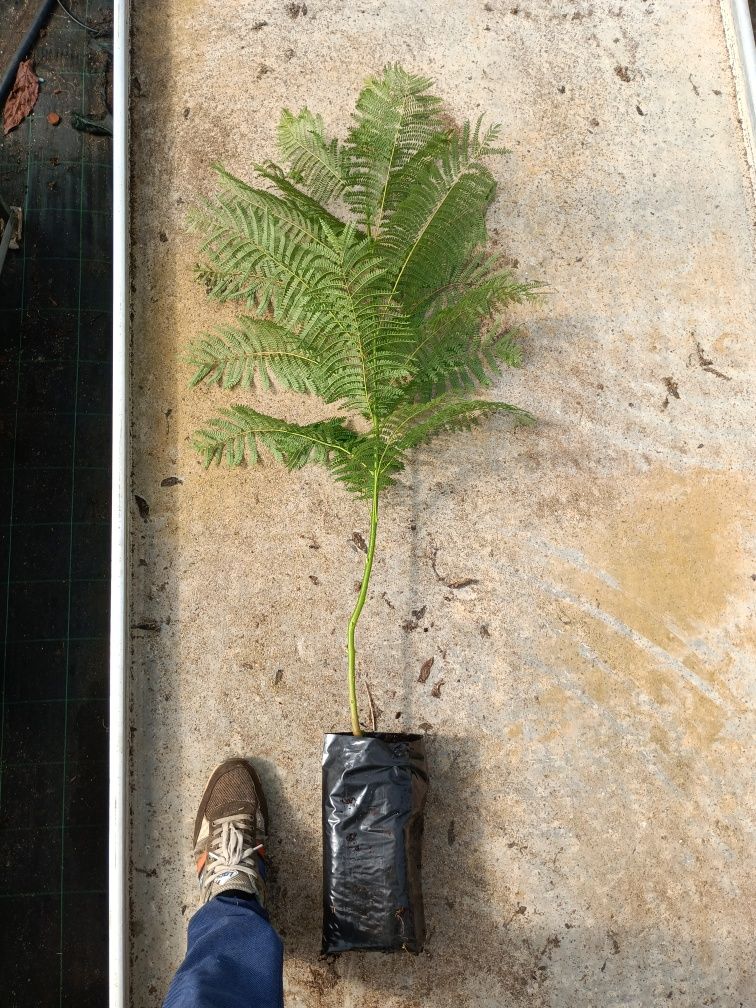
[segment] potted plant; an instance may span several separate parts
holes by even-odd
[[[504,152],[497,144],[501,127],[452,123],[426,79],[390,65],[362,88],[346,141],[327,138],[321,118],[304,109],[295,115],[284,109],[277,137],[286,169],[270,162],[254,167],[264,186],[250,186],[217,166],[221,192],[194,212],[193,223],[202,236],[200,275],[210,297],[242,305],[235,324],[204,335],[189,346],[194,385],[212,383],[229,390],[275,385],[337,404],[344,415],[301,425],[242,404],[224,409],[197,432],[194,442],[205,464],[255,462],[264,448],[291,470],[317,462],[371,508],[363,577],[346,633],[347,679],[351,732],[326,735],[323,762],[324,896],[323,951],[367,948],[420,950],[424,936],[420,872],[422,817],[428,779],[423,736],[364,731],[359,715],[356,673],[356,629],[367,598],[376,545],[380,502],[419,444],[438,434],[467,429],[496,413],[524,422],[529,414],[510,404],[471,396],[505,366],[520,362],[515,331],[501,327],[502,310],[533,295],[537,284],[518,281],[500,256],[486,251],[486,211],[496,188],[487,160]]]

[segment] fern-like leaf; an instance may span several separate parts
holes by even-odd
[[[317,370],[317,360],[307,345],[303,344],[299,336],[272,322],[256,318],[240,317],[237,326],[224,327],[191,343],[189,348],[188,361],[196,370],[191,384],[195,385],[205,382],[217,384],[223,388],[250,387],[257,381],[264,390],[270,387],[271,375],[281,387],[304,393],[313,393],[317,387],[312,375]]]
[[[194,443],[206,466],[223,461],[231,467],[239,466],[245,460],[253,464],[259,461],[259,450],[262,445],[277,459],[291,469],[302,468],[308,461],[327,463],[334,453],[349,454],[350,446],[358,435],[346,428],[341,418],[304,425],[299,425],[238,405],[224,410],[205,427],[196,433]]]
[[[373,469],[384,445],[372,435],[361,435],[347,427],[342,417],[305,425],[295,424],[243,406],[235,406],[223,411],[204,428],[195,433],[194,444],[206,467],[224,462],[233,469],[245,462],[254,464],[260,461],[260,449],[264,448],[291,471],[310,463],[322,463],[350,492],[367,497],[373,482]],[[391,480],[388,471],[381,485],[385,485]]]
[[[347,202],[368,234],[375,233],[380,228],[392,180],[417,153],[425,147],[441,127],[441,101],[427,92],[433,83],[430,79],[407,73],[399,66],[388,66],[381,77],[368,80],[359,97],[355,114],[355,124],[350,132],[347,148],[349,157]]]
[[[355,629],[367,596],[376,543],[380,493],[395,481],[417,446],[440,433],[465,431],[498,412],[524,423],[530,415],[515,405],[466,396],[475,388],[488,385],[504,364],[518,364],[516,334],[502,323],[507,306],[534,296],[535,285],[518,281],[504,263],[482,251],[486,239],[485,212],[496,188],[488,160],[503,151],[496,146],[499,126],[449,126],[429,81],[392,65],[368,81],[358,99],[353,126],[344,145],[325,136],[322,120],[309,111],[283,112],[277,139],[289,172],[270,162],[255,167],[263,186],[251,186],[220,170],[220,195],[196,212],[194,224],[203,237],[198,273],[213,298],[241,301],[247,309],[237,323],[197,339],[188,350],[196,384],[212,383],[226,389],[274,383],[337,404],[350,416],[301,425],[239,405],[224,410],[196,433],[195,445],[205,464],[256,462],[264,449],[292,470],[316,461],[350,491],[370,500],[370,528],[363,577],[347,632],[348,686],[352,731],[362,734],[357,699]]]
[[[289,178],[281,167],[272,161],[267,161],[262,164],[257,164],[253,167],[258,175],[272,184],[281,194],[289,205],[296,208],[306,217],[314,222],[327,225],[332,231],[339,233],[345,225],[343,221],[332,213],[324,206],[301,189]]]
[[[479,385],[489,387],[492,377],[500,373],[502,365],[519,366],[521,359],[515,328],[501,329],[498,321],[504,308],[511,304],[533,299],[541,288],[539,284],[520,282],[498,258],[478,254],[457,270],[445,285],[422,304],[419,310],[427,312],[419,325],[420,337],[407,364],[414,372],[412,387],[407,394],[427,398],[447,390],[468,391]]]
[[[446,432],[471,429],[487,416],[497,413],[507,413],[519,423],[530,423],[534,418],[526,411],[509,403],[479,399],[460,399],[452,395],[444,394],[423,403],[404,403],[387,418],[384,430],[387,447],[395,450],[401,454],[430,438]]]
[[[233,203],[235,201],[247,207],[253,212],[258,211],[263,212],[272,218],[292,237],[309,244],[322,244],[320,225],[322,209],[315,201],[308,200],[304,209],[299,207],[292,193],[303,196],[291,186],[291,192],[282,198],[265,190],[251,186],[227,172],[222,166],[216,164],[214,168],[220,178],[222,198]]]
[[[196,211],[192,222],[202,237],[198,275],[213,298],[240,301],[246,309],[235,323],[193,341],[188,358],[194,369],[193,384],[210,383],[228,389],[274,384],[336,404],[352,417],[302,426],[239,405],[226,410],[198,433],[196,443],[205,463],[255,461],[262,446],[292,469],[316,460],[352,491],[373,498],[400,473],[413,447],[437,433],[466,429],[497,411],[527,419],[517,406],[468,397],[474,388],[489,386],[503,366],[520,363],[516,332],[502,320],[508,306],[533,297],[538,285],[518,280],[503,260],[484,251],[485,213],[496,187],[488,162],[498,153],[499,126],[450,125],[427,79],[392,65],[368,81],[359,98],[352,127],[344,144],[325,136],[322,120],[308,110],[283,113],[277,137],[288,171],[269,161],[255,167],[261,186],[250,185],[218,167],[220,192]]]
[[[287,109],[283,110],[278,129],[278,143],[282,156],[289,165],[292,179],[303,186],[317,202],[324,204],[343,193],[344,185],[342,155],[336,139],[328,140],[325,136],[322,118],[303,108],[296,116]]]
[[[468,256],[473,249],[485,241],[485,212],[495,192],[495,181],[483,159],[501,151],[494,144],[501,128],[492,125],[482,135],[480,121],[473,129],[466,122],[459,133],[451,133],[438,159],[419,166],[415,182],[390,216],[381,235],[380,244],[393,276],[392,293],[404,303],[415,304],[427,298]]]

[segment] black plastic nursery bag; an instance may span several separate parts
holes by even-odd
[[[367,733],[361,737],[338,733],[324,736],[322,784],[323,856],[323,953],[333,953],[356,949],[421,951],[425,936],[421,878],[421,850],[424,808],[428,784],[424,736],[392,733]]]

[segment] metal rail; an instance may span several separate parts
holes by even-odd
[[[127,1008],[129,996],[128,955],[128,826],[129,820],[128,767],[127,580],[128,509],[127,498],[129,473],[128,434],[128,381],[129,335],[128,286],[129,245],[128,196],[129,172],[128,150],[129,84],[129,0],[114,0],[113,131],[113,389],[112,486],[109,750],[110,805],[109,812],[109,1008]]]

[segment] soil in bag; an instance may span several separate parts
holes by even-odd
[[[347,733],[325,735],[322,780],[323,862],[323,953],[335,953],[350,950],[405,950],[417,953],[422,949],[425,935],[421,879],[421,851],[424,808],[428,784],[424,736],[389,733],[369,733],[359,738]]]

